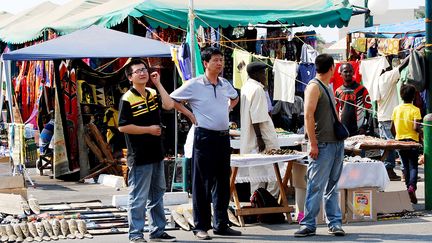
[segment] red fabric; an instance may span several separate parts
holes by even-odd
[[[337,87],[338,88],[343,84],[343,80],[339,73],[339,69],[342,63],[337,63],[335,66],[335,68],[333,76],[330,81],[330,82],[333,86],[333,91],[336,91]],[[349,61],[349,62],[353,67],[354,73],[353,78],[356,82],[360,84],[362,79],[361,75],[359,71],[360,65],[360,61]]]

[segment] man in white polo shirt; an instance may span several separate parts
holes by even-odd
[[[211,203],[213,203],[214,214],[213,229],[214,234],[236,236],[242,233],[228,227],[228,217],[227,212],[230,196],[230,187],[229,182],[231,170],[230,163],[230,156],[231,152],[229,134],[229,112],[238,102],[238,93],[229,82],[219,76],[224,66],[224,59],[221,51],[217,48],[209,47],[203,51],[201,55],[206,74],[190,80],[169,95],[175,100],[175,108],[183,112],[186,108],[179,102],[188,102],[192,109],[193,114],[196,120],[195,125],[194,143],[192,159],[193,163],[192,195],[193,199],[193,211],[195,226],[194,233],[197,238],[203,240],[211,239],[207,232],[211,227]]]

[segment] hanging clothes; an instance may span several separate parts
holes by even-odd
[[[395,39],[391,38],[393,39],[387,39],[386,42],[386,47],[385,54],[390,55],[397,55],[399,54],[400,46],[400,39]]]
[[[276,59],[274,63],[273,69],[274,75],[274,85],[273,100],[279,100],[287,102],[294,103],[295,91],[295,79],[297,75],[297,68],[298,66],[296,62],[291,61],[287,61]]]
[[[241,89],[241,88],[246,81],[248,77],[246,69],[246,66],[250,63],[252,59],[252,55],[248,52],[238,49],[234,49],[233,56],[233,84],[236,89]]]
[[[176,67],[178,74],[184,83],[184,80],[185,82],[184,76],[180,68],[178,56],[178,48],[173,46],[170,46],[171,56],[172,56],[172,60],[174,63]]]
[[[378,100],[379,98],[378,79],[383,71],[383,70],[387,69],[390,65],[386,58],[383,56],[362,60],[360,66],[360,73],[362,76],[362,81],[364,86],[365,86],[369,93],[371,100],[374,101]]]
[[[377,80],[378,84],[378,94],[377,101],[378,107],[377,111],[378,121],[390,121],[392,116],[393,110],[395,107],[399,105],[399,101],[397,91],[397,83],[400,77],[400,73],[398,68],[394,68],[393,70],[383,73]]]
[[[311,45],[307,44],[303,44],[301,51],[300,61],[302,62],[309,63],[315,63],[315,60],[316,58],[319,54]]]
[[[285,59],[291,61],[296,61],[296,57],[297,49],[295,43],[292,41],[287,41],[285,45],[286,49],[285,54]]]
[[[300,63],[298,69],[298,74],[297,79],[302,82],[296,82],[296,86],[295,91],[298,92],[303,93],[306,87],[310,80],[312,80],[316,75],[316,68],[314,63]]]
[[[363,53],[366,52],[366,38],[359,38],[355,39],[352,45],[352,49],[353,47],[356,51],[363,52]]]

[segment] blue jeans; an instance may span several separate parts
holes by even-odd
[[[148,221],[150,236],[153,237],[158,237],[164,232],[166,223],[163,201],[163,196],[166,189],[166,185],[164,171],[164,164],[162,160],[161,162],[143,165],[133,165],[129,167],[129,175],[128,179],[129,187],[128,213],[129,227],[129,239],[143,238],[145,222],[146,211],[149,210],[149,223]]]
[[[394,137],[391,132],[391,121],[380,121],[378,124],[380,136],[383,139],[394,139]],[[395,160],[397,155],[395,150],[390,150],[385,160],[384,164],[387,170],[388,169],[394,169],[395,167]]]
[[[413,149],[401,150],[399,152],[402,163],[404,167],[403,172],[405,178],[405,182],[407,189],[411,186],[415,189],[417,189],[418,164],[419,151],[418,148],[411,148]]]
[[[323,192],[324,196],[325,211],[328,221],[328,226],[330,227],[342,225],[342,215],[339,206],[339,194],[337,186],[342,170],[344,150],[344,141],[338,142],[318,142],[318,148],[319,152],[316,160],[309,158],[310,162],[308,166],[307,173],[308,180],[307,185],[305,204],[305,216],[300,224],[312,230],[316,230],[316,219],[323,201]]]

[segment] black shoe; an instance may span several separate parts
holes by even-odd
[[[233,236],[240,236],[243,234],[240,231],[234,230],[229,227],[226,228],[222,230],[213,230],[213,233],[216,235]]]
[[[314,230],[312,230],[306,227],[302,226],[299,230],[294,233],[294,237],[303,237],[312,236],[316,235],[316,231]]]
[[[333,226],[329,228],[328,233],[336,236],[345,236],[345,232],[342,228],[341,226]]]
[[[393,181],[400,181],[401,179],[401,177],[396,174],[393,169],[389,168],[387,168],[387,172],[390,180]]]
[[[150,242],[174,242],[176,241],[176,237],[168,235],[166,232],[165,232],[160,235],[161,236],[155,237],[150,237]]]

